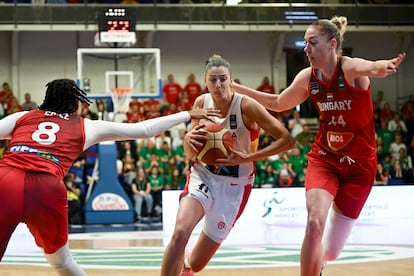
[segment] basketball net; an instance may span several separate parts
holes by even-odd
[[[114,121],[118,122],[122,122],[128,119],[126,114],[129,109],[129,105],[131,100],[132,93],[132,89],[130,88],[112,88],[111,91],[111,96],[113,104],[114,110]]]

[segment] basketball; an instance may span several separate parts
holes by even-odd
[[[207,124],[204,129],[208,131],[207,135],[206,140],[199,141],[204,143],[200,150],[200,151],[197,157],[201,161],[207,164],[215,164],[216,159],[225,158],[229,155],[229,147],[232,147],[233,143],[232,136],[230,132],[226,129],[224,129],[221,125],[215,124]]]

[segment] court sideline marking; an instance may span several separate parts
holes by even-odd
[[[274,245],[262,246],[222,246],[209,264],[207,268],[215,269],[220,268],[224,269],[245,268],[275,267],[298,266],[300,255],[300,245]],[[162,258],[165,248],[161,246],[136,246],[132,247],[107,248],[91,249],[73,249],[72,252],[74,257],[81,266],[85,268],[115,270],[125,269],[148,270],[155,270],[160,268]],[[347,245],[339,258],[333,264],[357,263],[366,262],[384,261],[414,257],[414,248],[401,247],[397,246],[367,245]],[[14,253],[5,255],[2,261],[4,264],[48,266],[41,251],[36,252],[22,253]]]

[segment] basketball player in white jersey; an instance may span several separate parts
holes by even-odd
[[[229,166],[219,166],[207,165],[196,159],[198,148],[202,145],[197,140],[202,138],[205,133],[203,126],[209,122],[204,120],[194,119],[191,124],[190,129],[184,140],[184,148],[187,157],[194,160],[187,178],[187,183],[180,197],[180,202],[176,219],[176,225],[169,244],[166,249],[162,265],[161,276],[191,275],[203,269],[218,249],[242,213],[249,197],[254,177],[254,161],[294,148],[295,141],[286,128],[275,118],[267,112],[265,108],[249,97],[234,93],[231,89],[231,79],[230,65],[227,61],[218,55],[214,55],[207,61],[205,75],[205,84],[209,92],[198,97],[195,102],[193,109],[212,107],[221,111],[222,117],[214,121],[231,132],[233,139],[234,149],[243,154],[243,158],[235,159],[234,163]],[[186,246],[194,228],[203,217],[206,217],[203,229],[194,247],[188,255],[184,258]],[[265,148],[257,150],[257,143],[260,128],[277,140]]]

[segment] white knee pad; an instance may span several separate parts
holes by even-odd
[[[355,223],[356,219],[352,219],[336,212],[335,210],[331,209],[326,226],[323,237],[324,257],[324,262],[334,260],[338,257],[342,250],[350,234]]]
[[[70,252],[68,244],[66,244],[63,246],[53,254],[45,254],[45,257],[49,263],[58,275],[65,276],[86,276],[86,274],[83,270],[74,260]]]

